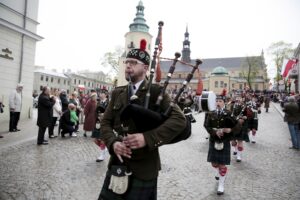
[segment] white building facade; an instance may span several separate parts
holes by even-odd
[[[146,21],[144,18],[144,7],[142,1],[139,1],[139,3],[136,7],[137,13],[136,11],[136,16],[133,23],[129,25],[130,31],[125,34],[125,51],[121,58],[119,60],[119,67],[118,82],[118,86],[126,85],[127,83],[126,79],[125,78],[125,64],[124,66],[123,62],[125,59],[128,52],[132,49],[136,48],[140,48],[140,41],[144,39],[147,43],[146,50],[149,54],[151,58],[151,48],[152,36],[149,32],[149,27],[146,23]]]
[[[39,0],[0,0],[0,83],[1,87],[0,94],[0,98],[6,106],[4,112],[0,117],[0,121],[8,121],[9,119],[8,98],[11,91],[15,89],[18,83],[23,83],[24,85],[22,96],[23,101],[22,102],[21,119],[23,119],[31,116],[32,104],[32,97],[34,74],[34,66],[36,43],[44,38],[36,34],[36,29],[38,24],[37,20]]]
[[[107,75],[102,72],[96,72],[84,71],[75,73],[69,70],[64,73],[59,73],[54,70],[47,70],[42,67],[36,67],[34,74],[33,93],[38,94],[41,92],[42,87],[47,86],[53,91],[58,89],[61,90],[65,90],[69,96],[72,92],[77,91],[77,92],[82,91],[86,94],[92,89],[96,90],[101,89],[106,89],[110,92],[113,88],[113,84],[105,81]]]

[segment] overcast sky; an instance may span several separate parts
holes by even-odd
[[[158,21],[162,20],[165,24],[163,28],[163,57],[172,57],[176,51],[181,52],[185,29],[187,25],[190,35],[192,58],[205,58],[238,57],[259,55],[264,48],[267,63],[272,73],[272,64],[266,50],[273,43],[282,40],[293,45],[295,49],[300,41],[300,0],[294,0],[176,0],[143,0],[146,23],[150,26],[150,33],[153,37],[153,44],[157,33]],[[94,71],[101,70],[105,71],[100,64],[104,53],[114,51],[115,47],[125,45],[125,33],[129,31],[129,26],[133,21],[139,0],[53,0],[49,1],[39,0],[38,28],[37,33],[45,38],[37,44],[35,64],[43,66],[49,69],[54,68],[60,70],[69,68],[73,71],[88,69]]]

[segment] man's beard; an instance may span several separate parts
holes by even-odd
[[[126,75],[125,79],[129,82],[135,82],[135,77],[129,74],[126,74]]]

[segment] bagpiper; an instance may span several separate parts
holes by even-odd
[[[248,132],[250,137],[251,135],[251,143],[256,143],[256,135],[258,128],[258,114],[262,113],[261,112],[260,108],[260,104],[257,99],[255,95],[249,95],[246,103],[246,107],[248,123]]]
[[[247,114],[246,105],[242,98],[240,96],[236,96],[235,100],[232,106],[232,115],[238,122],[241,126],[241,129],[234,133],[231,143],[234,149],[233,155],[237,156],[236,157],[236,161],[238,162],[241,162],[242,158],[242,153],[244,150],[243,140],[244,141],[249,142],[248,131],[248,125]]]

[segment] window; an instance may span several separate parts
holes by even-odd
[[[227,88],[227,83],[224,83],[224,88]]]
[[[218,88],[218,81],[215,81],[215,88]]]
[[[178,74],[178,78],[181,79],[181,74]]]
[[[51,77],[51,82],[53,82],[53,77]]]
[[[64,85],[66,85],[66,80],[64,80]]]
[[[86,85],[86,81],[84,81],[84,85]]]
[[[43,87],[41,84],[40,89],[41,92],[43,88]]]
[[[68,85],[70,85],[70,81],[68,81]]]
[[[60,79],[58,77],[58,84],[60,84]]]
[[[258,90],[258,84],[255,84],[255,90]]]
[[[76,79],[74,79],[74,84],[76,84]]]
[[[69,90],[67,90],[67,94],[69,94]]]
[[[48,76],[46,76],[46,82],[48,82]]]
[[[224,86],[224,82],[222,81],[220,81],[220,87],[223,88]]]
[[[234,84],[232,84],[232,88],[234,88]]]
[[[78,80],[78,84],[80,84],[81,80]]]
[[[41,75],[41,79],[39,80],[43,81],[44,77],[45,76]]]
[[[239,89],[243,90],[241,89],[243,89],[243,84],[239,84]]]

